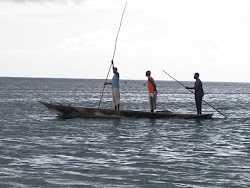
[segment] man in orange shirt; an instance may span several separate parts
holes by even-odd
[[[157,94],[156,85],[154,80],[151,76],[151,71],[147,71],[146,74],[146,75],[148,78],[147,86],[148,86],[149,95],[150,111],[153,112],[154,112],[154,111],[156,108],[156,104]]]

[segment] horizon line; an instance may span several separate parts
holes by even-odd
[[[15,78],[32,79],[58,79],[79,80],[105,80],[105,78],[82,78],[64,77],[40,77],[24,76],[0,76],[0,78]],[[219,83],[250,83],[250,82],[244,81],[202,81],[202,82]],[[126,81],[147,81],[147,79],[121,79],[119,80]],[[177,82],[174,80],[170,80],[154,79],[157,81],[162,81],[173,82]],[[177,81],[186,82],[192,82],[195,80],[179,80]]]

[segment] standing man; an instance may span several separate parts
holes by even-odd
[[[196,79],[196,81],[194,85],[194,87],[186,87],[186,89],[194,89],[195,91],[195,97],[197,112],[197,114],[202,114],[202,99],[204,95],[204,93],[201,80],[199,78],[199,73],[195,73],[194,75],[194,79]]]
[[[105,83],[105,85],[110,84],[112,84],[112,91],[113,103],[115,107],[115,110],[119,110],[120,104],[120,98],[119,83],[119,76],[118,69],[115,67],[114,66],[113,60],[110,62],[112,62],[113,68],[113,72],[114,74],[112,79],[112,83]]]
[[[156,104],[157,94],[156,85],[154,80],[151,76],[151,71],[147,71],[146,74],[146,75],[148,78],[147,85],[149,93],[149,97],[150,109],[151,113],[152,111],[153,113],[156,108]]]

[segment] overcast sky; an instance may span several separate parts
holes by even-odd
[[[246,0],[127,0],[127,6],[118,40],[116,53],[114,60],[122,79],[146,79],[145,72],[150,69],[155,80],[173,80],[162,71],[163,69],[178,80],[193,80],[193,74],[198,71],[202,81],[250,82],[250,13],[249,8],[250,2]],[[25,77],[80,78],[105,79],[112,59],[116,37],[122,13],[126,0],[0,0],[0,76]],[[109,78],[113,77],[111,72]]]

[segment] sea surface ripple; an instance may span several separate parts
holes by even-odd
[[[55,79],[14,78],[0,78],[0,187],[112,187],[241,187],[246,188],[250,186],[250,83],[221,83],[203,82],[205,93],[204,100],[224,113],[228,118],[226,119],[209,106],[204,104],[203,113],[214,113],[213,119],[207,120],[161,119],[156,120],[128,118],[118,119],[60,119],[53,113],[40,104],[39,100],[70,105],[90,107],[97,107],[100,99],[104,80]],[[177,83],[173,82],[156,81],[158,88],[157,110],[163,110],[167,109],[177,113],[195,113],[194,96]],[[128,81],[121,80],[121,109],[149,111],[146,81]],[[101,105],[102,108],[112,108],[111,88],[107,85]],[[184,82],[185,85],[193,85],[193,82]]]

